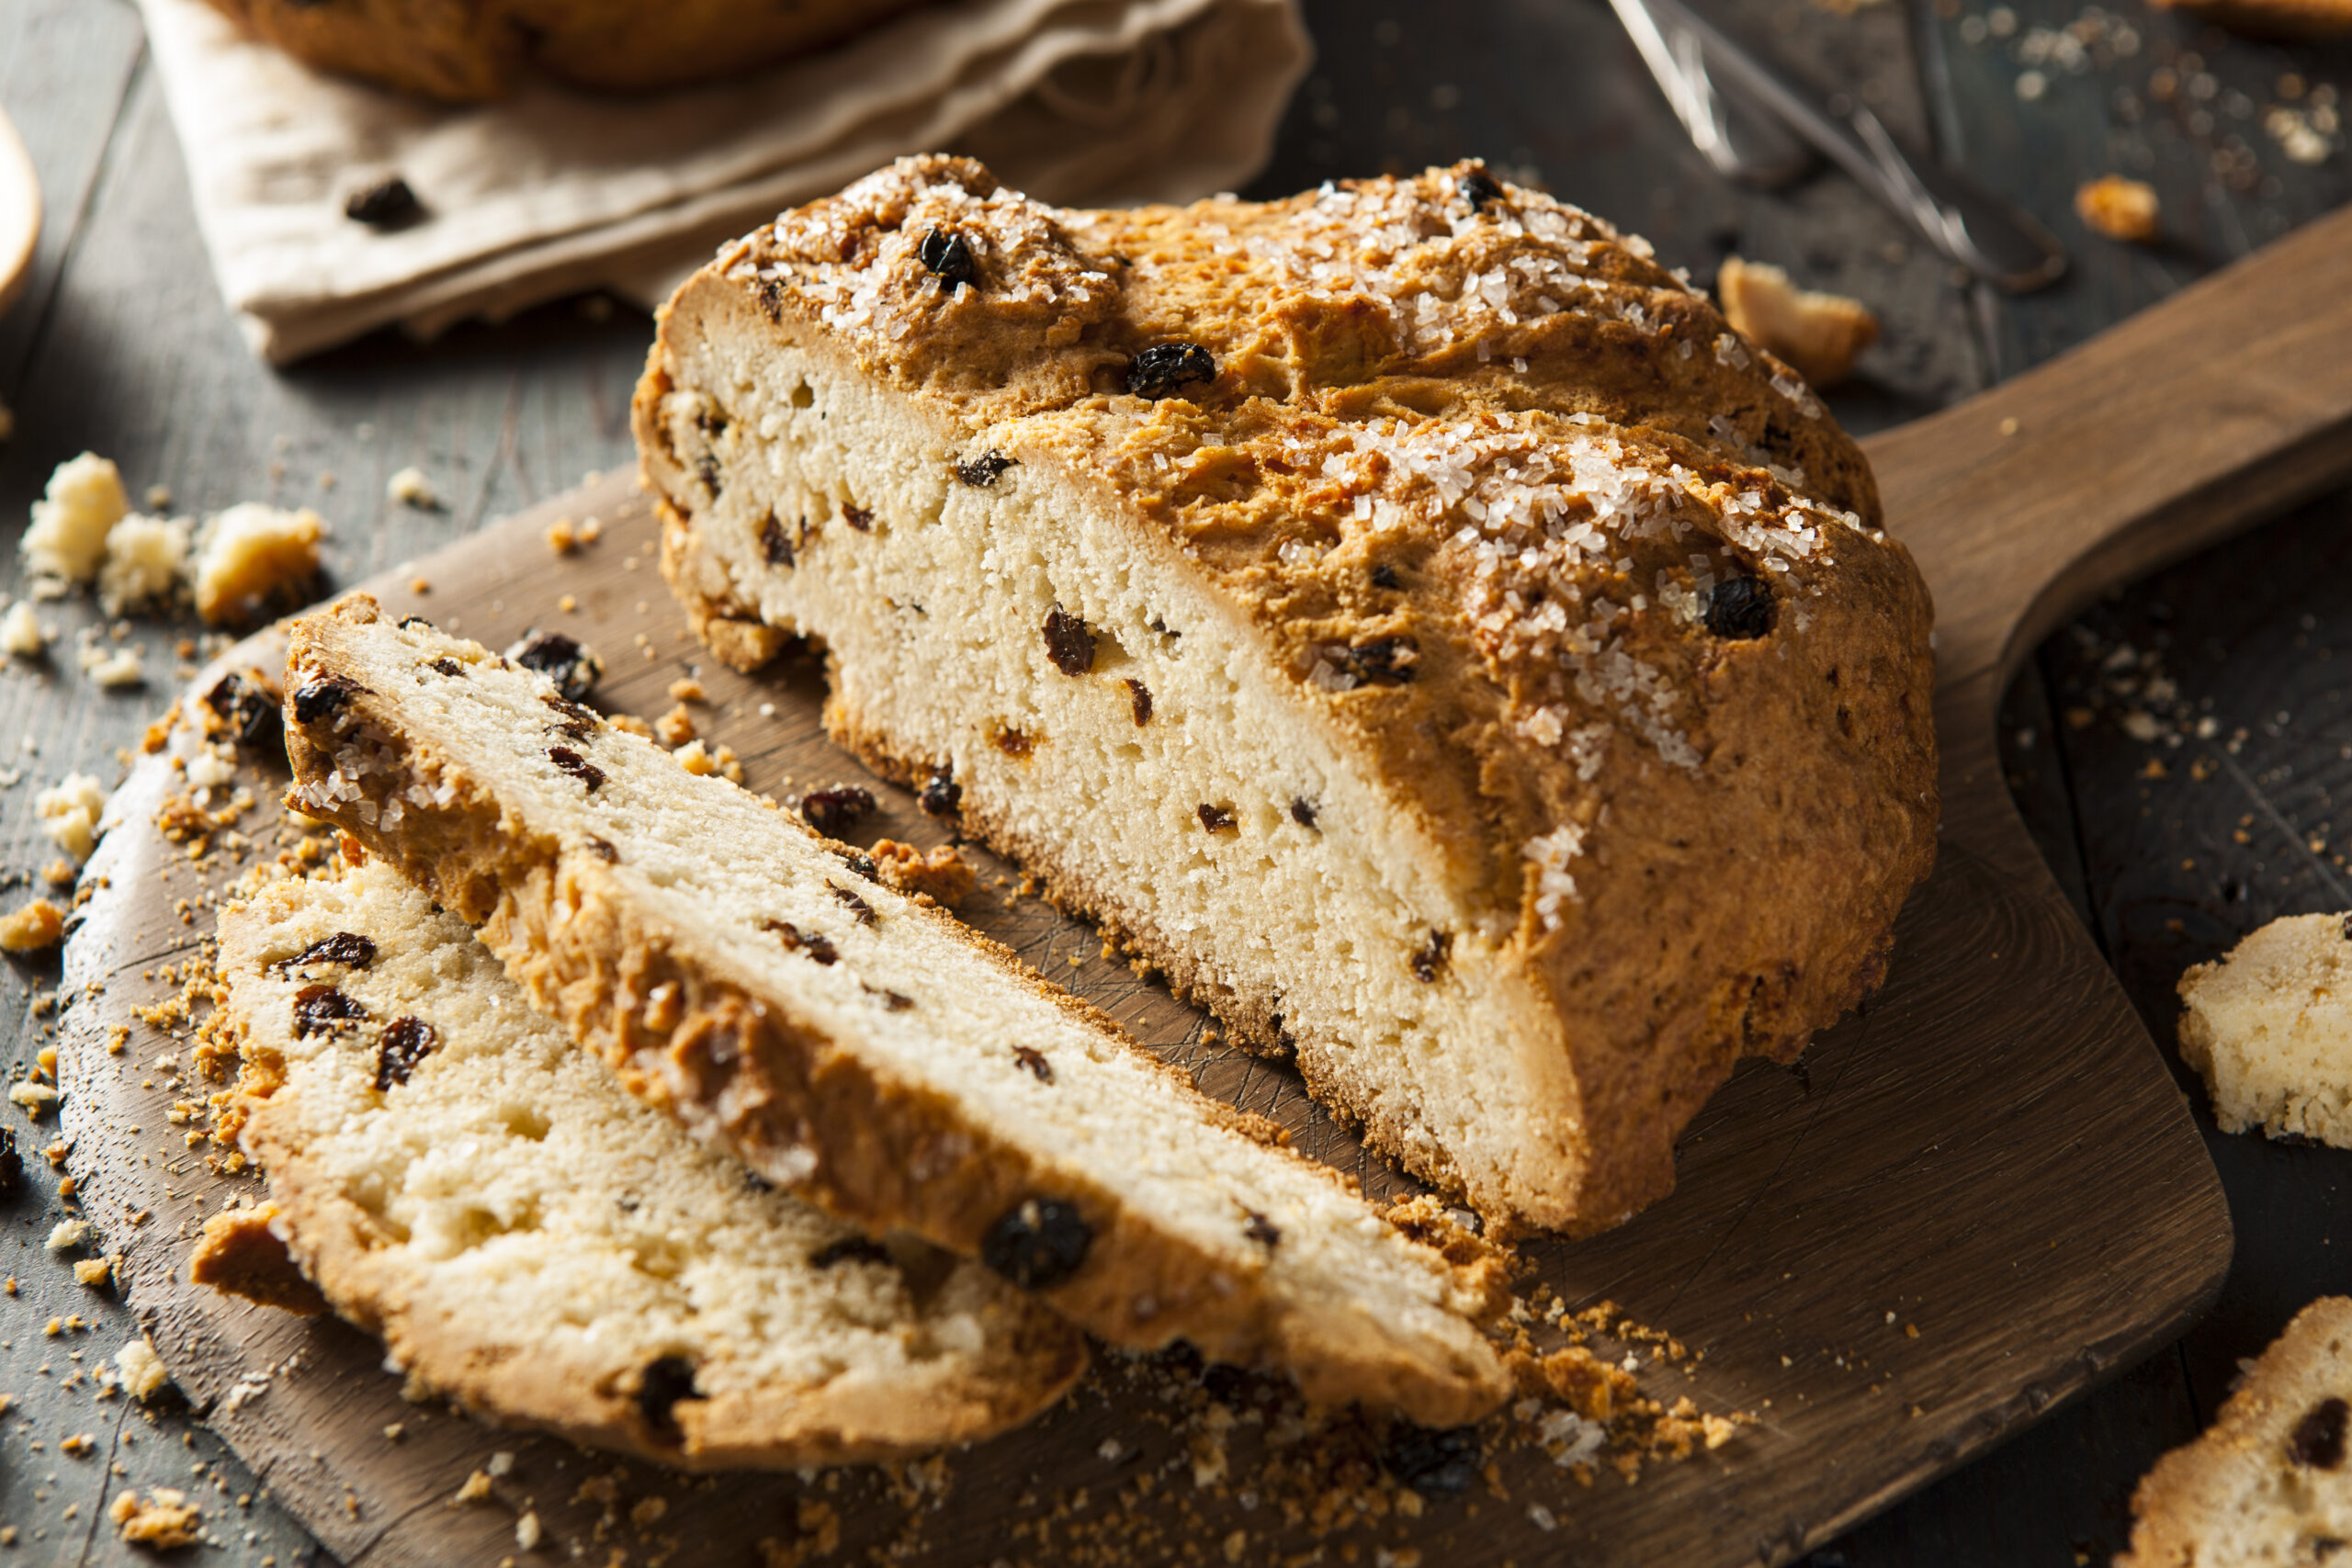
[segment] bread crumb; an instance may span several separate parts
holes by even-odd
[[[558,607],[561,613],[570,614],[576,611],[578,604],[576,597],[568,593],[559,597]]]
[[[81,1246],[86,1241],[91,1230],[90,1223],[82,1219],[68,1219],[57,1223],[51,1229],[45,1241],[45,1247],[51,1252],[71,1250]]]
[[[698,738],[675,751],[676,758],[688,773],[699,776],[720,775],[738,784],[743,784],[743,772],[739,759],[730,748],[721,745],[713,750]]]
[[[516,1521],[514,1535],[518,1547],[526,1552],[535,1551],[540,1543],[544,1533],[537,1512],[525,1512]]]
[[[545,529],[544,537],[550,549],[559,556],[568,554],[575,549],[580,541],[573,521],[568,517],[559,517]]]
[[[699,704],[707,702],[707,691],[697,678],[685,676],[671,682],[667,694],[673,702],[683,704]]]
[[[10,655],[29,660],[39,658],[45,654],[51,634],[40,622],[28,601],[17,601],[0,617],[0,649]]]
[[[73,1268],[77,1282],[86,1287],[96,1288],[107,1283],[113,1270],[113,1259],[101,1258],[78,1260]]]
[[[470,1472],[451,1499],[450,1506],[479,1500],[489,1496],[492,1492],[492,1479],[483,1470],[476,1469]]]
[[[103,815],[107,795],[94,776],[71,773],[57,784],[36,794],[35,810],[48,837],[77,863],[86,862],[95,850],[96,829]]]
[[[253,1207],[233,1209],[216,1213],[205,1222],[202,1239],[189,1258],[188,1278],[192,1281],[301,1316],[315,1316],[326,1311],[326,1303],[308,1279],[303,1276],[271,1225],[280,1210],[275,1202],[266,1201]]]
[[[695,738],[696,732],[692,715],[681,704],[662,716],[654,724],[655,733],[663,744],[676,748]]]
[[[1869,308],[1848,297],[1797,288],[1782,268],[1730,256],[1724,260],[1716,287],[1724,313],[1736,330],[1792,367],[1816,388],[1832,387],[1848,377],[1857,357],[1879,338],[1879,323]]]
[[[172,1382],[167,1365],[147,1339],[142,1337],[129,1341],[116,1354],[114,1359],[127,1391],[142,1402],[148,1401]]]
[[[33,899],[0,919],[0,953],[27,953],[44,951],[57,945],[63,937],[63,912],[50,899],[43,897]]]
[[[142,1499],[135,1490],[119,1494],[109,1507],[109,1517],[119,1526],[122,1540],[164,1551],[197,1544],[201,1509],[188,1503],[185,1494],[175,1489],[157,1487]]]
[[[634,714],[617,713],[610,716],[608,721],[615,729],[647,739],[651,739],[655,737],[653,728],[643,719]]]
[[[415,466],[407,466],[394,472],[387,481],[387,498],[394,502],[420,509],[435,509],[440,505],[439,497],[423,471]]]
[[[105,537],[105,556],[96,579],[100,607],[110,616],[171,602],[185,573],[190,544],[188,523],[133,513],[121,517]]]
[[[143,683],[145,676],[141,649],[132,644],[90,664],[88,672],[95,683],[105,689],[119,689]]]
[[[88,1433],[77,1433],[61,1439],[59,1445],[60,1450],[73,1457],[85,1457],[93,1451],[96,1446],[93,1435]]]
[[[30,523],[18,545],[28,575],[35,580],[35,593],[62,593],[65,585],[87,583],[96,576],[106,553],[107,536],[115,525],[129,513],[129,503],[115,463],[87,451],[57,466],[47,481],[43,499],[32,503]]]
[[[2089,228],[2107,238],[2122,242],[2144,243],[2154,238],[2158,232],[2160,209],[2156,191],[2144,182],[2110,175],[2081,185],[2075,195],[2075,212]]]
[[[248,502],[227,509],[214,516],[200,532],[192,581],[198,615],[210,626],[243,626],[259,618],[270,606],[296,604],[319,571],[322,519],[311,510],[288,511]]]
[[[912,846],[888,838],[878,840],[870,851],[879,880],[905,894],[926,894],[944,906],[953,909],[974,890],[978,877],[955,846],[943,846],[925,855]]]

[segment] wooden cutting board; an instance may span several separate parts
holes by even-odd
[[[1505,1456],[1491,1484],[1340,1531],[1321,1560],[1435,1563],[1779,1563],[1946,1471],[2177,1334],[2211,1300],[2230,1262],[2229,1214],[2179,1089],[2031,846],[2007,795],[1995,748],[1994,705],[2018,659],[2095,592],[2352,475],[2352,211],[2321,221],[2018,381],[1871,444],[1893,527],[1913,548],[1938,598],[1945,822],[1938,868],[1904,912],[1891,978],[1869,1013],[1823,1033],[1797,1073],[1750,1063],[1709,1105],[1681,1142],[1678,1192],[1611,1235],[1529,1248],[1536,1274],[1577,1307],[1605,1299],[1704,1355],[1693,1367],[1643,1371],[1654,1393],[1758,1418],[1722,1449],[1585,1485],[1530,1450]],[[131,1014],[174,988],[159,973],[209,930],[196,869],[152,824],[174,781],[166,753],[141,760],[117,798],[65,960],[64,1122],[84,1202],[181,1385],[286,1506],[347,1562],[486,1565],[517,1553],[517,1518],[536,1515],[549,1559],[727,1563],[850,1561],[917,1545],[940,1564],[1069,1561],[1091,1530],[1119,1562],[1273,1561],[1317,1543],[1271,1503],[1201,1491],[1145,1377],[1117,1364],[1037,1425],[921,1471],[688,1480],[403,1402],[373,1342],[340,1325],[300,1322],[185,1284],[185,1258],[203,1214],[251,1184],[211,1175],[169,1111],[186,1090],[150,1064],[176,1046]],[[651,518],[625,481],[571,494],[368,584],[389,604],[500,647],[531,625],[558,626],[599,647],[610,666],[599,700],[650,718],[690,666],[712,693],[705,731],[741,754],[752,788],[781,793],[859,779],[886,803],[868,831],[933,845],[943,831],[821,739],[818,672],[799,666],[742,679],[702,656],[657,576]],[[979,856],[988,875],[966,916],[1199,1073],[1204,1087],[1291,1124],[1304,1147],[1389,1191],[1399,1184],[1307,1105],[1294,1077],[1206,1042],[1202,1017],[1101,956],[1095,935],[991,877],[1011,869]],[[556,516],[602,519],[600,542],[559,558],[542,536]],[[450,1501],[495,1450],[513,1456],[485,1501]],[[1234,1485],[1246,1487],[1265,1434],[1246,1427],[1234,1442]],[[240,825],[266,844],[274,807]]]

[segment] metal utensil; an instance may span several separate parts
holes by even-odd
[[[2044,287],[2064,274],[2068,257],[2057,240],[2030,216],[1932,161],[1907,152],[1868,108],[1845,93],[1821,101],[1679,0],[1611,0],[1612,6],[1679,118],[1711,164],[1728,175],[1764,185],[1792,178],[1786,149],[1792,142],[1811,147],[1841,168],[1948,257],[2002,288],[2019,293]]]

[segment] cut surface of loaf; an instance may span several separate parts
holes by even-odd
[[[242,1145],[266,1170],[277,1213],[269,1222],[339,1315],[383,1337],[395,1364],[481,1416],[695,1469],[774,1468],[901,1456],[986,1436],[1027,1419],[1056,1400],[1085,1366],[1077,1331],[989,1271],[908,1237],[887,1247],[750,1174],[628,1093],[606,1064],[538,1013],[469,928],[379,862],[342,876],[280,883],[220,916],[221,967],[243,1059]]]
[[[2240,1133],[2258,1128],[2271,1135],[2293,1134],[2352,1148],[2352,915],[2313,914],[2275,919],[2242,940],[2223,959],[2188,968],[2177,985],[2184,1009],[2177,1033],[2182,1055],[2204,1078],[2216,1121],[2224,1132]]]
[[[1506,1224],[1595,1231],[1670,1190],[1674,1137],[1742,1055],[1788,1058],[1878,982],[1898,908],[1931,863],[1937,807],[1928,595],[1905,549],[1883,532],[1866,464],[1796,376],[1740,340],[1708,302],[1600,220],[1466,165],[1266,203],[1069,212],[1026,200],[965,160],[907,159],[728,248],[669,302],[635,405],[642,468],[664,513],[664,570],[713,650],[751,668],[798,636],[826,649],[833,735],[1045,878],[1057,897],[1102,919],[1256,1049],[1291,1054],[1312,1090],[1378,1150]]]
[[[819,48],[881,21],[921,0],[209,0],[215,7],[266,40],[311,66],[447,100],[463,102],[504,96],[529,68],[582,86],[635,92],[730,75]]]
[[[1499,1360],[1468,1314],[1490,1309],[1502,1264],[1472,1236],[1450,1237],[1458,1263],[1385,1222],[1340,1176],[1283,1147],[1272,1126],[1207,1098],[1109,1021],[939,910],[857,874],[836,844],[723,778],[692,775],[667,753],[563,700],[544,679],[413,619],[397,627],[357,597],[293,625],[287,681],[295,806],[350,829],[470,923],[540,1002],[623,1069],[623,1079],[773,1180],[800,1189],[866,1228],[902,1227],[993,1267],[1106,1340],[1136,1347],[1186,1338],[1209,1359],[1287,1371],[1312,1399],[1390,1406],[1430,1425],[1483,1415],[1508,1393]]]
[[[2135,1519],[2130,1550],[2115,1558],[2115,1568],[2316,1568],[2352,1544],[2352,1467],[2347,1467],[2347,1418],[2352,1413],[2352,1298],[2324,1297],[2303,1309],[2253,1366],[2222,1407],[2213,1426],[2190,1444],[2165,1454],[2142,1481],[2132,1502]]]

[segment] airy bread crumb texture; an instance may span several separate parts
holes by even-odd
[[[1441,1425],[1490,1410],[1507,1390],[1495,1353],[1468,1317],[1493,1305],[1502,1265],[1466,1233],[1423,1243],[1387,1224],[1341,1176],[1282,1146],[1278,1129],[1208,1099],[1110,1022],[944,913],[859,873],[841,847],[738,785],[686,773],[671,755],[561,697],[545,678],[411,618],[397,627],[357,595],[293,624],[286,687],[297,807],[345,826],[469,921],[539,1000],[606,1053],[632,1087],[778,1183],[803,1188],[871,1229],[902,1226],[1007,1275],[1104,1339],[1146,1348],[1185,1337],[1217,1359],[1286,1371],[1316,1399],[1391,1405]]]
[[[2259,1128],[2271,1136],[2299,1136],[2352,1148],[2352,915],[2314,914],[2277,919],[2245,937],[2222,960],[2190,967],[2177,984],[2184,1009],[2177,1035],[2183,1058],[2204,1078],[2216,1121],[2224,1132],[2240,1133]]]
[[[2243,1375],[2211,1427],[2191,1443],[2164,1455],[2141,1483],[2132,1498],[2134,1523],[2130,1549],[2114,1559],[2114,1568],[2310,1568],[2325,1562],[2352,1540],[2352,1467],[2346,1464],[2347,1419],[2352,1407],[2352,1299],[2324,1296],[2303,1309]]]
[[[378,861],[338,877],[284,881],[221,914],[221,964],[244,1065],[238,1089],[251,1103],[238,1141],[268,1172],[273,1203],[239,1227],[285,1243],[339,1314],[384,1338],[391,1363],[481,1415],[692,1468],[781,1467],[888,1456],[983,1437],[1029,1417],[1058,1396],[1085,1364],[1078,1336],[978,1265],[958,1263],[911,1239],[879,1244],[768,1185],[627,1093],[607,1066],[537,1012],[469,930]]]

